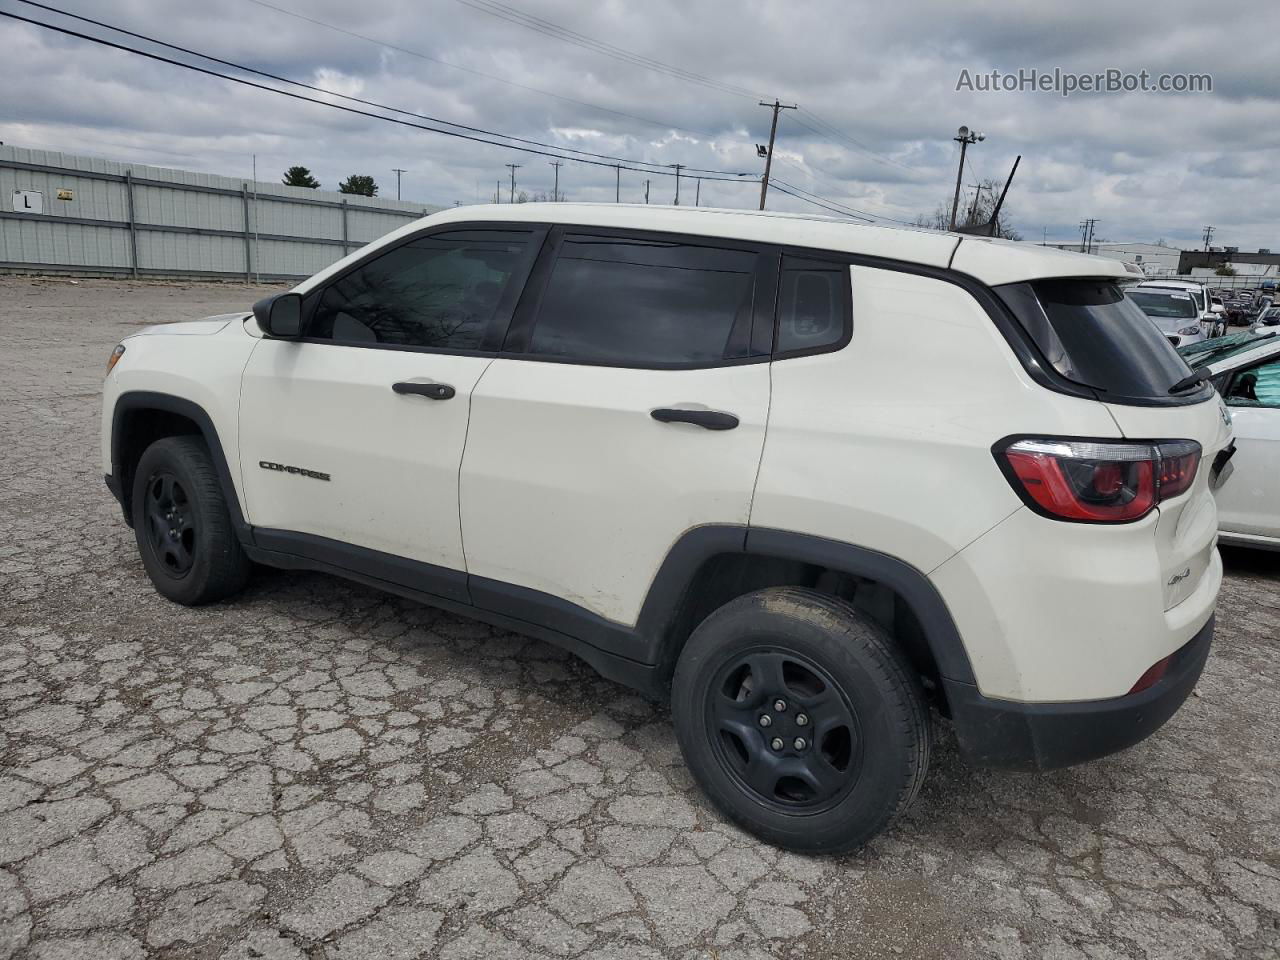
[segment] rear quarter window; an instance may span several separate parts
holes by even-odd
[[[1149,317],[1125,295],[1118,284],[1107,279],[1073,278],[1044,280],[1000,286],[996,290],[1049,364],[1061,377],[1095,390],[1102,400],[1119,403],[1183,403],[1208,396],[1212,388],[1204,386],[1172,396],[1169,388],[1191,372],[1187,365]]]

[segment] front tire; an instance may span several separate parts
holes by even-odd
[[[189,435],[159,439],[144,451],[134,472],[132,506],[135,536],[143,565],[157,591],[176,603],[192,606],[216,602],[239,592],[246,583],[252,567],[235,534],[227,504],[210,453],[202,440]]]
[[[690,770],[716,806],[744,829],[777,846],[805,853],[843,853],[857,848],[889,826],[911,803],[925,778],[931,742],[929,715],[917,674],[885,633],[845,602],[808,589],[771,588],[737,598],[713,613],[692,634],[677,663],[672,692],[672,708],[679,742]]]

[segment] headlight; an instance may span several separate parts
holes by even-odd
[[[123,344],[117,344],[111,353],[107,362],[106,372],[108,376],[124,354],[126,349]]]
[[[1180,335],[1187,336],[1195,335],[1201,332],[1199,325],[1191,325],[1179,329],[1178,332]]]

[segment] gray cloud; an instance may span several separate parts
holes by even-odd
[[[972,151],[965,180],[1004,176],[1017,153],[1024,156],[1009,202],[1015,223],[1028,238],[1070,239],[1080,218],[1098,217],[1101,237],[1196,243],[1203,224],[1214,223],[1222,243],[1279,247],[1280,199],[1273,188],[1280,151],[1280,60],[1258,39],[1278,32],[1280,12],[1274,5],[1215,9],[1210,19],[1196,3],[1165,3],[1155,18],[1148,9],[1098,2],[1046,5],[1005,2],[854,5],[827,0],[803,3],[649,0],[645,3],[506,0],[515,9],[716,81],[709,87],[626,63],[486,14],[456,0],[270,1],[405,49],[395,50],[303,21],[246,0],[123,0],[114,4],[60,0],[66,9],[241,63],[400,108],[559,145],[665,164],[760,172],[753,144],[767,139],[769,114],[754,101],[775,95],[801,104],[808,112],[784,117],[774,171],[779,180],[873,215],[909,220],[949,199],[957,163],[952,131],[963,122],[989,135]],[[260,179],[274,179],[293,162],[309,165],[328,188],[351,172],[369,172],[393,193],[392,167],[405,167],[404,196],[431,204],[490,199],[509,162],[521,163],[519,187],[550,191],[550,159],[423,132],[271,95],[3,20],[0,24],[0,139],[10,143],[244,176],[256,152]],[[1213,94],[1075,95],[955,92],[961,67],[974,71],[1043,69],[1213,73]],[[612,200],[615,171],[570,161],[560,170],[562,190],[572,199]],[[623,172],[623,200],[640,201],[648,178],[653,202],[670,202],[675,185],[669,176]],[[750,184],[702,182],[702,203],[753,207],[759,189]],[[0,0],[0,10],[76,26],[13,0]],[[776,193],[771,208],[813,211],[804,202]],[[682,182],[682,202],[691,200],[695,184]],[[829,132],[815,116],[857,141]]]

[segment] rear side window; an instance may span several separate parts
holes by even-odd
[[[1062,377],[1097,390],[1104,400],[1177,403],[1209,393],[1210,387],[1204,386],[1172,395],[1169,389],[1191,371],[1152,320],[1134,303],[1125,297],[1118,285],[1108,280],[1071,278],[1005,285],[996,289],[1045,358]]]
[[[566,235],[542,296],[527,353],[582,362],[626,366],[711,363],[747,355],[753,309],[755,252],[643,239]]]
[[[825,350],[846,340],[850,331],[850,270],[847,264],[787,256],[783,258],[778,297],[778,323],[775,355],[800,355]]]

